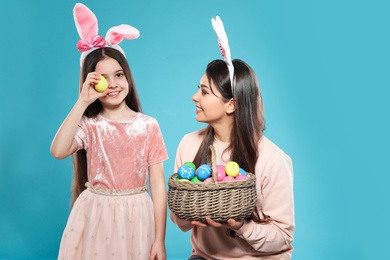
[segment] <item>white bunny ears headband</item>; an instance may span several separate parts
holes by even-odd
[[[231,81],[232,89],[234,92],[234,85],[235,85],[233,80],[234,78],[234,67],[232,63],[229,44],[228,43],[228,39],[222,21],[219,16],[216,16],[216,19],[212,18],[211,20],[213,28],[216,34],[218,39],[218,43],[220,51],[228,67],[230,79]]]
[[[118,50],[125,56],[126,56],[123,50],[118,44],[124,39],[132,40],[138,38],[140,34],[138,30],[130,25],[124,24],[110,28],[107,32],[105,38],[99,35],[98,34],[98,24],[97,19],[93,12],[87,7],[81,3],[77,3],[74,7],[73,11],[74,19],[78,33],[81,39],[78,41],[76,46],[79,51],[82,52],[80,59],[80,67],[83,62],[85,57],[92,51],[96,49],[106,47],[110,47],[114,48]]]

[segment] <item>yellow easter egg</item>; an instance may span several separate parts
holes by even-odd
[[[228,176],[235,177],[239,174],[239,166],[236,162],[232,161],[231,161],[227,163],[225,167],[225,171]]]
[[[180,179],[177,181],[184,182],[190,182],[190,180],[186,179]]]
[[[95,90],[99,92],[104,92],[108,87],[108,83],[106,79],[104,78],[106,77],[100,76],[100,80],[98,82],[95,86]]]

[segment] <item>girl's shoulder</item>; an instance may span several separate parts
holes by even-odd
[[[139,120],[145,121],[148,122],[156,122],[156,123],[158,122],[156,118],[152,116],[145,114],[141,112],[137,112],[137,114],[136,119]]]

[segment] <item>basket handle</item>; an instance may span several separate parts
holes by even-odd
[[[213,182],[218,183],[217,179],[217,175],[216,158],[216,153],[215,149],[213,145],[210,145],[209,148],[210,151],[208,160],[211,165],[212,171],[212,178]]]

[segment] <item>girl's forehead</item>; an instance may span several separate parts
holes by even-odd
[[[115,59],[111,58],[106,58],[104,59],[99,61],[96,65],[96,70],[99,71],[97,70],[111,71],[115,71],[122,70],[122,68],[118,62]]]

